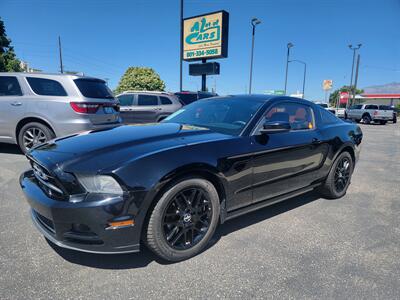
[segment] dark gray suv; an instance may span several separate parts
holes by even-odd
[[[161,121],[171,114],[180,109],[182,105],[177,96],[171,93],[150,91],[127,91],[116,96],[120,103],[120,113],[123,123],[129,124],[136,123],[152,123]]]

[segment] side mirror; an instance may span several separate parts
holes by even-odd
[[[261,134],[269,134],[278,133],[287,132],[291,130],[291,126],[289,122],[283,121],[268,121],[264,123],[263,127],[260,131]]]

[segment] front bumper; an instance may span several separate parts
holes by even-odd
[[[31,214],[33,222],[38,229],[48,240],[61,247],[85,252],[105,254],[110,254],[138,252],[140,245],[140,228],[135,225],[116,229],[109,229],[108,223],[112,220],[125,214],[125,200],[121,197],[110,198],[105,200],[85,202],[73,203],[65,201],[59,201],[49,198],[37,184],[33,171],[29,170],[22,174],[20,178],[20,184],[27,200],[31,207]]]

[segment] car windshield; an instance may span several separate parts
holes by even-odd
[[[179,110],[164,120],[163,123],[178,123],[207,128],[213,131],[231,135],[239,135],[264,102],[257,100],[249,100],[235,97],[233,98],[218,98],[199,100]]]

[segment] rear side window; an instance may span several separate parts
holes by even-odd
[[[138,95],[138,106],[154,106],[158,105],[158,97],[153,95]]]
[[[335,115],[325,109],[320,109],[320,113],[322,122],[324,124],[331,124],[336,123],[340,121]]]
[[[300,130],[311,129],[315,128],[313,115],[312,111],[310,107],[305,105],[294,103],[283,103],[275,106],[269,110],[265,116],[266,120],[272,122],[276,121],[280,121],[289,122],[292,130]]]
[[[197,100],[198,99],[197,94],[191,93],[176,93],[178,94],[174,94],[180,99],[183,104],[187,105]]]
[[[57,81],[43,78],[28,77],[26,78],[29,84],[32,89],[37,95],[54,96],[67,96],[67,94],[65,90],[61,84]]]
[[[379,110],[393,110],[393,108],[389,106],[385,105],[380,105],[379,108]]]
[[[133,104],[133,95],[122,95],[117,97],[119,101],[121,106],[132,106]]]
[[[109,99],[113,99],[114,97],[111,91],[107,86],[103,80],[97,79],[85,79],[81,78],[83,79],[75,79],[74,81],[79,90],[84,97],[91,98]]]
[[[8,76],[0,76],[0,96],[21,96],[22,92],[20,86],[16,77]]]
[[[162,105],[169,105],[173,104],[171,100],[169,98],[162,96],[160,96],[160,100]]]

